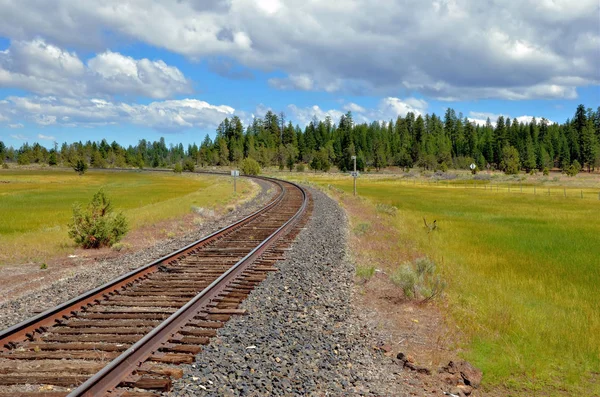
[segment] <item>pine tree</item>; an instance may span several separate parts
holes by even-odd
[[[581,136],[582,144],[582,157],[583,163],[587,166],[588,172],[595,168],[599,150],[598,143],[598,138],[597,138],[592,120],[588,120],[586,124],[582,130]]]

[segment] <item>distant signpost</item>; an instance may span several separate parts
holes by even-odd
[[[358,176],[358,172],[356,168],[356,161],[357,157],[356,156],[352,156],[351,159],[353,160],[354,170],[355,171],[351,172],[351,176],[353,176],[354,180],[353,179],[354,190],[353,188],[354,196],[356,196],[356,179]]]
[[[236,193],[236,180],[238,176],[239,178],[239,170],[231,170],[231,176],[233,177],[234,185],[234,193]]]

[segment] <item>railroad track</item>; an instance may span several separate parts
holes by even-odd
[[[0,396],[32,397],[93,396],[145,397],[156,396],[170,388],[172,379],[182,377],[182,370],[175,365],[194,362],[195,357],[231,316],[244,313],[238,306],[269,273],[278,270],[272,264],[281,259],[308,218],[309,198],[304,190],[292,183],[271,180],[280,190],[279,195],[263,208],[243,219],[173,253],[32,318],[0,332]]]

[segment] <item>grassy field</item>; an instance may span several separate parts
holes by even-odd
[[[523,181],[524,193],[509,180],[486,181],[458,180],[436,183],[425,180],[407,180],[391,176],[361,176],[358,182],[359,195],[364,199],[357,199],[360,205],[374,207],[379,202],[397,207],[397,214],[389,219],[398,239],[395,252],[370,252],[373,258],[384,256],[392,268],[409,258],[424,254],[434,259],[447,283],[446,298],[451,311],[447,322],[458,327],[467,340],[465,358],[484,370],[485,390],[507,390],[501,395],[600,395],[600,254],[600,208],[598,179],[588,179],[588,188],[570,181],[566,199],[560,182]],[[340,189],[346,193],[343,202],[351,203],[352,177],[321,174],[292,174],[291,179],[316,183],[331,192]],[[423,223],[423,216],[429,221],[438,220],[439,230],[428,234]],[[361,217],[360,211],[353,210],[350,217]],[[552,190],[549,197],[546,193],[549,186]]]
[[[91,171],[80,177],[71,170],[0,170],[0,264],[19,261],[41,262],[54,255],[66,254],[74,249],[67,235],[67,224],[70,220],[72,206],[76,201],[86,205],[101,186],[112,200],[115,209],[123,210],[132,230],[189,214],[192,206],[214,208],[249,196],[253,189],[248,181],[239,180],[238,196],[234,197],[230,178],[200,175],[167,173]]]

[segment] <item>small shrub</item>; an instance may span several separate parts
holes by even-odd
[[[2,166],[3,169],[9,169],[9,165],[7,163],[3,163]]]
[[[391,281],[397,286],[403,290],[403,294],[408,298],[421,298],[423,302],[430,300],[441,294],[447,285],[436,272],[436,268],[435,263],[428,258],[424,257],[417,259],[411,263],[408,262],[401,265],[390,277]]]
[[[365,234],[369,231],[370,227],[370,224],[366,223],[358,223],[354,229],[354,233],[358,236],[361,236]]]
[[[549,170],[546,166],[543,170],[543,174],[544,176],[548,176],[549,174]]]
[[[77,202],[73,207],[73,216],[72,221],[69,225],[69,229],[68,234],[78,245],[84,248],[99,248],[105,246],[111,246],[121,240],[128,230],[128,225],[126,220],[122,213],[114,213],[110,201],[101,188],[93,197],[93,198],[85,210]]]
[[[76,160],[73,165],[73,169],[80,175],[82,175],[87,171],[88,167],[87,163],[84,160],[80,158]]]
[[[581,171],[581,167],[580,163],[576,160],[565,170],[565,173],[569,176],[575,176]]]
[[[260,166],[258,162],[252,158],[248,158],[244,159],[241,163],[240,168],[243,174],[248,175],[259,175],[261,171]]]
[[[296,171],[299,172],[304,172],[305,170],[305,165],[301,163],[296,165]]]
[[[131,244],[119,242],[114,244],[111,247],[111,249],[118,252],[130,249],[131,248]]]
[[[390,277],[391,281],[397,286],[402,289],[405,296],[412,299],[416,294],[417,277],[416,273],[412,267],[409,263],[405,263],[393,272]]]
[[[447,172],[448,170],[448,165],[444,162],[443,162],[438,166],[438,170],[442,171],[443,172]]]
[[[194,161],[190,159],[186,159],[183,165],[183,171],[194,172],[195,170],[195,165]]]
[[[373,266],[365,266],[357,265],[356,268],[356,277],[362,280],[367,281],[371,279],[375,273],[375,267]]]
[[[377,203],[376,208],[377,212],[383,213],[391,216],[395,216],[397,212],[397,208],[394,206],[382,203]]]
[[[46,270],[48,267],[49,266],[45,263],[43,263],[40,265],[40,269],[42,270]]]
[[[182,163],[176,163],[173,170],[174,173],[181,173],[183,172],[183,168],[181,164]]]

